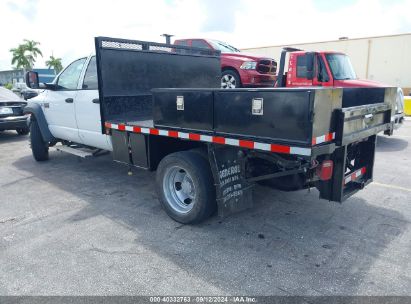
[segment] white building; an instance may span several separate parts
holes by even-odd
[[[344,52],[349,56],[359,78],[363,78],[377,81],[391,85],[402,87],[407,96],[411,90],[411,33],[404,34],[384,36],[349,39],[342,39],[333,41],[329,41],[308,43],[281,45],[242,49],[246,53],[262,55],[271,57],[279,61],[282,48],[288,46],[312,51],[331,50]]]

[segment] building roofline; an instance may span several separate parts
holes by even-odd
[[[8,70],[0,70],[0,74],[2,72],[16,72],[23,71],[23,69],[10,69]]]
[[[316,44],[323,43],[336,42],[349,41],[358,40],[369,39],[382,38],[391,37],[404,36],[411,35],[411,33],[403,33],[399,34],[393,34],[389,35],[373,36],[356,38],[340,39],[334,40],[318,41],[314,42],[294,43],[284,44],[265,46],[258,47],[242,48],[239,49],[243,50],[264,49],[266,48],[281,47],[293,45],[301,45]]]

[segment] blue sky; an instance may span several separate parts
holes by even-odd
[[[63,58],[63,63],[67,64],[76,58],[93,52],[93,37],[100,35],[154,41],[163,41],[161,34],[165,32],[173,34],[178,38],[199,37],[213,38],[225,41],[239,48],[330,40],[334,40],[346,35],[351,38],[411,32],[411,0],[348,0],[344,1],[326,0],[295,0],[291,1],[265,0],[122,0],[91,1],[79,0],[0,0],[0,28],[7,29],[2,31],[2,42],[0,50],[0,70],[11,68],[9,49],[15,47],[24,39],[33,39],[40,42],[44,57],[38,59],[37,66],[41,67],[51,54]]]

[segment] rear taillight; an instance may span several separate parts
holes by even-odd
[[[329,180],[332,178],[333,172],[333,161],[331,160],[324,160],[317,168],[316,173],[320,180],[325,181]]]

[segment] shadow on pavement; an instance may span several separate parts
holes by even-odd
[[[88,205],[68,217],[60,225],[74,225],[98,216],[103,216],[125,227],[135,235],[135,243],[123,245],[132,252],[134,246],[144,246],[154,255],[159,255],[185,271],[189,275],[198,277],[231,294],[276,295],[321,295],[338,294],[349,295],[356,294],[361,284],[389,293],[376,285],[367,275],[369,270],[377,259],[386,259],[384,250],[406,230],[408,223],[399,212],[371,204],[356,195],[341,205],[318,200],[318,191],[285,193],[258,186],[254,190],[255,208],[222,220],[216,216],[197,226],[185,226],[171,220],[163,211],[156,198],[154,187],[154,173],[138,170],[131,177],[127,176],[127,168],[112,162],[110,157],[85,160],[80,162],[73,156],[51,153],[50,161],[40,165],[29,156],[18,159],[13,165],[19,169],[29,172],[42,181],[56,186],[64,191],[75,194]],[[120,251],[110,249],[105,239],[108,235],[101,234],[101,239],[84,246],[101,254],[115,254]],[[379,149],[383,150],[391,139],[400,147],[405,144],[401,140],[393,138],[379,138]],[[139,259],[134,255],[130,255],[130,259]]]
[[[0,131],[0,144],[5,143],[12,142],[16,142],[28,140],[29,136],[27,135],[18,135],[16,131],[11,131]]]
[[[393,136],[378,136],[377,139],[377,144],[376,151],[379,152],[392,152],[401,151],[407,148],[408,146],[408,141],[405,140],[397,137],[396,138],[394,134]]]

